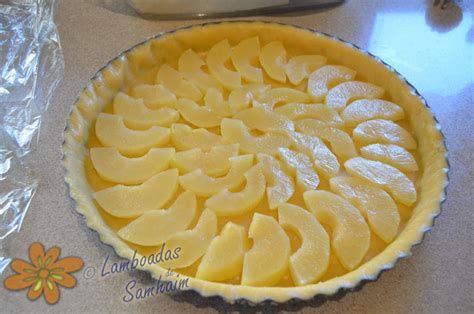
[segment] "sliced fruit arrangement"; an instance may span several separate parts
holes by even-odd
[[[352,175],[366,180],[384,189],[388,192],[399,202],[406,205],[411,205],[416,201],[417,197],[416,189],[413,183],[404,173],[393,167],[384,163],[377,161],[368,160],[361,157],[356,157],[345,162],[346,171]]]
[[[169,142],[170,136],[170,129],[158,126],[154,126],[146,130],[133,130],[126,127],[121,116],[104,113],[100,113],[96,121],[95,127],[96,135],[103,146],[110,147],[116,147],[120,153],[130,156],[139,156],[144,154],[151,148],[161,146]]]
[[[282,43],[278,41],[274,41],[269,43],[263,47],[259,56],[260,63],[263,68],[269,77],[279,82],[284,83],[286,82],[286,50]]]
[[[286,73],[290,82],[294,85],[298,85],[305,79],[315,70],[319,68],[325,64],[327,59],[325,57],[318,55],[302,55],[291,58],[288,62],[286,69]]]
[[[326,64],[328,59],[309,47],[303,55],[287,50],[281,41],[270,41],[269,36],[248,38],[236,43],[220,39],[206,52],[201,45],[187,47],[175,46],[182,55],[157,65],[149,72],[156,77],[145,76],[137,86],[126,85],[97,118],[89,144],[90,159],[94,168],[86,167],[95,189],[99,186],[108,187],[91,194],[104,219],[119,222],[116,235],[138,251],[165,248],[179,254],[179,258],[169,259],[159,264],[165,268],[173,268],[203,280],[252,286],[305,286],[352,271],[393,241],[406,223],[398,211],[417,202],[417,192],[414,181],[417,177],[417,143],[405,121],[404,103],[396,104],[384,99],[384,89],[376,85],[356,80],[356,71],[343,66]]]
[[[418,170],[418,166],[416,161],[412,154],[402,147],[396,145],[390,144],[371,144],[360,149],[361,156],[367,159],[380,161],[390,165],[402,171],[407,172],[412,172]]]
[[[284,163],[286,167],[296,178],[296,183],[298,187],[304,191],[315,190],[318,186],[320,182],[319,176],[314,169],[310,158],[306,154],[293,151],[287,148],[279,148],[278,153],[279,158]]]
[[[325,123],[326,125],[336,127],[340,127],[343,125],[343,121],[337,112],[325,105],[319,104],[307,104],[294,103],[290,104],[284,105],[275,109],[276,113],[283,115],[292,120],[310,119],[316,119]]]
[[[191,99],[197,101],[202,98],[202,94],[198,87],[192,83],[186,80],[182,77],[181,73],[164,63],[160,68],[157,74],[156,81],[157,84],[162,84],[165,88],[169,90],[175,94],[179,97],[183,97]]]
[[[263,74],[262,70],[258,67],[252,65],[252,62],[258,58],[260,54],[260,43],[258,37],[252,37],[247,39],[243,40],[232,49],[231,58],[234,66],[243,78],[249,82],[257,83],[259,82],[263,82]]]
[[[290,146],[291,142],[290,138],[284,134],[272,133],[266,133],[261,136],[255,136],[251,134],[246,126],[241,120],[224,118],[221,123],[221,133],[225,140],[232,143],[239,143],[241,151],[245,153],[263,153],[273,155],[277,155],[278,148]]]
[[[132,186],[116,185],[93,193],[93,197],[101,207],[108,213],[113,216],[126,218],[136,217],[152,209],[159,209],[171,199],[177,191],[178,185],[178,169],[169,169],[155,175],[140,185]]]
[[[180,194],[172,206],[167,209],[153,209],[146,212],[118,231],[117,233],[122,239],[135,244],[146,246],[156,246],[169,240],[175,233],[183,231],[189,226],[195,215],[197,203],[195,195],[191,191],[187,191]]]
[[[354,100],[362,98],[366,98],[371,99],[378,98],[382,97],[384,93],[384,89],[370,83],[363,82],[357,81],[351,81],[347,82],[344,82],[336,86],[329,91],[326,96],[325,100],[325,104],[331,108],[339,112],[345,108],[347,104]]]
[[[351,126],[355,126],[365,121],[375,119],[382,119],[394,121],[400,120],[404,118],[404,110],[399,106],[391,102],[385,100],[375,99],[360,99],[355,101],[350,104],[342,111],[341,115],[346,125]]]
[[[325,97],[328,92],[329,88],[345,81],[350,81],[354,79],[356,72],[348,68],[343,66],[331,65],[327,65],[318,69],[311,73],[308,79],[307,90],[308,94],[310,94],[313,101],[318,102],[323,101]]]
[[[176,233],[164,244],[169,249],[174,252],[179,249],[179,257],[175,259],[170,259],[163,262],[159,265],[166,269],[170,268],[173,269],[186,267],[191,265],[204,255],[210,244],[217,232],[217,217],[211,210],[205,209],[202,213],[195,227],[194,228]]]
[[[133,129],[147,129],[153,126],[161,126],[168,127],[179,120],[179,114],[176,110],[169,108],[162,108],[155,110],[150,109],[145,106],[143,99],[135,99],[119,91],[113,102],[114,113],[117,115],[122,116],[126,125]]]
[[[225,87],[230,90],[236,89],[241,86],[241,76],[239,72],[231,70],[224,65],[231,57],[232,49],[227,39],[225,39],[214,45],[209,51],[206,59],[207,65],[211,74]]]
[[[283,229],[274,218],[263,214],[255,213],[249,228],[248,236],[253,240],[253,247],[245,254],[244,259],[241,284],[248,286],[272,286],[278,283],[288,269],[289,259],[291,251],[289,238]]]
[[[246,184],[243,190],[236,192],[232,192],[227,189],[224,189],[207,199],[205,203],[206,207],[212,210],[219,216],[232,216],[244,214],[253,209],[263,198],[265,194],[265,177],[262,173],[260,165],[256,165],[246,172],[244,175],[246,179]]]
[[[216,115],[223,117],[227,117],[231,116],[237,112],[237,110],[231,106],[228,102],[224,100],[222,92],[217,89],[213,88],[209,88],[206,93],[204,100],[205,105],[210,111]]]
[[[200,263],[195,277],[205,280],[214,281],[221,281],[234,278],[240,275],[242,271],[245,251],[246,235],[245,228],[232,222],[228,222],[223,228],[221,233],[212,240],[207,250]]]
[[[357,152],[355,146],[351,137],[345,132],[341,130],[334,127],[327,126],[327,124],[319,120],[313,119],[304,119],[296,122],[296,129],[301,132],[308,135],[316,136],[329,143],[331,147],[334,154],[343,160],[346,160],[357,156]]]
[[[177,100],[176,95],[170,91],[160,84],[154,85],[150,85],[144,84],[134,86],[131,90],[130,95],[135,98],[142,99],[147,107],[151,109],[157,109],[161,108],[166,107],[174,108]]]
[[[407,149],[415,149],[417,145],[415,140],[410,133],[392,121],[379,119],[362,122],[353,131],[353,136],[354,140],[362,145],[366,145],[374,143],[395,144],[403,147]]]
[[[152,148],[144,156],[136,158],[129,158],[121,155],[116,147],[97,147],[90,149],[90,157],[95,169],[101,178],[107,181],[124,184],[139,184],[144,182],[157,173],[166,169],[170,166],[175,154],[175,148]]]
[[[400,221],[400,216],[396,205],[388,193],[381,189],[372,185],[367,184],[364,180],[353,177],[336,177],[330,179],[330,184],[331,190],[348,200],[351,204],[360,209],[361,213],[366,217],[371,228],[382,240],[388,243],[392,241],[397,234]]]
[[[202,70],[202,67],[205,66],[205,62],[201,58],[194,50],[188,49],[181,55],[178,61],[178,69],[182,76],[186,79],[195,84],[203,93],[210,88],[216,88],[220,90],[221,86],[216,78]]]
[[[370,242],[370,230],[358,209],[353,206],[345,199],[333,193],[320,190],[322,191],[308,191],[303,194],[304,201],[309,210],[313,213],[320,222],[331,226],[332,231],[331,240],[331,245],[340,262],[346,270],[351,270],[357,267],[361,262],[369,248]]]
[[[237,111],[244,109],[250,106],[251,101],[255,100],[263,94],[270,90],[271,85],[267,84],[258,83],[249,84],[245,85],[238,89],[232,91],[229,95],[228,101],[230,106]]]
[[[296,90],[291,88],[282,87],[280,88],[276,88],[270,89],[259,96],[256,101],[252,102],[254,107],[261,107],[268,110],[273,110],[277,104],[300,103],[305,103],[310,101],[309,95],[301,91]]]
[[[218,115],[224,117],[229,117],[244,109],[249,107],[251,101],[262,93],[269,89],[269,85],[256,83],[245,85],[231,92],[230,93],[227,101],[223,98],[222,92],[214,88],[208,89],[204,100],[205,106]]]
[[[300,238],[302,243],[299,249],[290,256],[289,266],[291,275],[293,280],[296,285],[301,286],[316,282],[327,270],[329,265],[330,249],[330,242],[328,234],[315,217],[308,211],[298,206],[286,203],[279,206],[278,211],[279,222],[284,228],[288,228],[297,233]]]
[[[176,107],[183,118],[188,122],[193,125],[197,127],[206,128],[210,128],[214,127],[219,126],[222,118],[217,114],[215,112],[204,106],[199,105],[191,99],[182,98],[177,101]]]
[[[213,195],[224,189],[229,189],[229,190],[239,187],[245,180],[244,173],[252,167],[254,158],[253,154],[248,154],[228,158],[231,165],[229,171],[225,176],[217,178],[211,177],[205,174],[201,169],[197,169],[180,177],[179,182],[183,189],[193,191],[197,196],[208,197]]]
[[[282,168],[278,160],[270,155],[258,153],[257,156],[257,161],[261,166],[262,172],[265,177],[267,185],[267,189],[266,190],[268,205],[270,209],[276,209],[279,205],[288,201],[293,195],[295,191],[294,183],[292,177],[287,174]]]
[[[221,145],[212,147],[207,153],[198,148],[176,153],[174,162],[182,174],[187,173],[197,169],[200,169],[204,173],[211,176],[220,176],[224,175],[228,172],[231,165],[229,158],[237,155],[239,151],[239,144],[231,144],[227,145]]]
[[[328,178],[335,176],[339,172],[340,166],[338,161],[335,155],[331,151],[323,142],[320,138],[313,136],[297,132],[293,132],[291,135],[292,141],[297,150],[311,157],[318,172],[320,174]]]
[[[247,127],[251,129],[255,129],[264,132],[278,132],[285,133],[289,131],[294,131],[294,122],[282,115],[276,113],[272,111],[266,110],[262,108],[253,107],[241,111],[232,117],[235,119],[242,120]]]
[[[193,129],[189,126],[184,124],[176,123],[170,127],[171,133],[171,141],[178,151],[193,149],[194,148],[198,148],[204,151],[209,151],[213,146],[224,144],[222,136],[210,132],[204,128]]]

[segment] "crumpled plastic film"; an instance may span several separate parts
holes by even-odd
[[[0,274],[10,261],[5,243],[7,239],[11,234],[19,231],[23,220],[37,187],[37,179],[28,162],[33,156],[38,137],[42,114],[47,110],[50,99],[63,74],[64,64],[58,33],[54,21],[54,12],[56,5],[56,0],[9,0],[0,2]]]

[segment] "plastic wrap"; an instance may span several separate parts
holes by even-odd
[[[52,94],[62,77],[64,65],[59,39],[54,19],[55,0],[11,0],[0,3],[0,274],[10,261],[6,247],[6,240],[11,234],[20,230],[25,215],[36,190],[38,182],[28,160],[34,157],[34,152],[38,137],[42,114],[46,111]]]

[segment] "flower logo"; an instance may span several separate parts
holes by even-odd
[[[11,266],[12,270],[18,273],[5,279],[4,285],[7,289],[16,291],[25,289],[29,287],[27,298],[33,301],[39,298],[42,293],[48,304],[54,304],[58,302],[59,298],[59,289],[58,285],[68,288],[73,288],[76,284],[76,279],[68,273],[76,272],[83,267],[83,262],[80,258],[71,256],[60,259],[58,259],[61,251],[57,246],[51,248],[45,253],[42,243],[35,242],[29,248],[29,256],[32,264],[20,259],[16,259],[12,261]]]

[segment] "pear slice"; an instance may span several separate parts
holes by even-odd
[[[221,121],[221,117],[206,107],[199,105],[192,100],[184,98],[182,98],[177,101],[176,107],[179,111],[180,115],[189,123],[198,127],[206,128],[210,128],[214,127],[219,126]]]
[[[318,175],[313,168],[313,165],[310,159],[306,154],[293,151],[287,148],[278,148],[278,155],[280,159],[284,163],[286,167],[296,178],[296,183],[298,187],[304,191],[311,190],[315,190],[319,184],[320,180]]]
[[[132,243],[144,246],[156,246],[165,242],[178,232],[183,231],[189,226],[195,215],[197,203],[195,195],[191,191],[186,191],[179,195],[173,205],[167,209],[157,209],[149,210],[127,225],[120,229],[117,233],[122,239]]]
[[[210,88],[220,89],[221,87],[218,81],[211,75],[203,71],[201,67],[205,66],[205,62],[201,58],[194,50],[188,49],[181,55],[178,61],[178,70],[184,78],[188,80],[194,84],[204,93]]]
[[[276,113],[283,115],[289,119],[294,120],[306,119],[310,118],[319,120],[330,126],[339,127],[343,126],[343,120],[336,111],[324,105],[320,104],[308,104],[292,103],[281,106],[275,109]]]
[[[302,133],[318,137],[325,141],[330,143],[332,150],[336,156],[344,160],[346,160],[357,156],[357,152],[355,146],[351,137],[345,132],[339,129],[333,127],[327,126],[327,124],[321,121],[314,119],[306,119],[302,120],[296,121],[296,129]]]
[[[230,169],[226,176],[217,178],[211,177],[205,174],[201,169],[197,169],[180,177],[179,180],[180,184],[184,189],[192,191],[202,197],[208,197],[213,195],[224,189],[234,189],[241,185],[245,180],[244,173],[252,167],[253,163],[253,154],[248,154],[246,155],[241,155],[229,158],[230,165]]]
[[[288,147],[291,143],[289,138],[286,135],[274,133],[267,133],[261,136],[253,136],[245,125],[241,120],[224,118],[221,123],[221,133],[224,139],[232,143],[239,143],[241,151],[245,153],[262,153],[276,155],[278,147]]]
[[[371,120],[363,122],[356,127],[353,131],[353,136],[354,140],[362,145],[366,145],[374,143],[391,144],[395,144],[403,147],[407,149],[414,149],[417,147],[417,143],[410,133],[395,123],[388,120],[379,119],[375,120]]]
[[[259,130],[263,132],[280,132],[284,133],[288,131],[294,131],[294,123],[289,119],[284,116],[275,113],[275,112],[266,110],[262,108],[253,107],[241,111],[232,117],[235,119],[242,120],[247,127],[251,129],[255,129]]]
[[[297,132],[293,132],[291,136],[293,143],[297,150],[311,157],[318,172],[320,174],[327,178],[333,177],[339,172],[340,166],[338,161],[336,157],[323,142],[320,138],[313,136]]]
[[[211,281],[222,281],[234,278],[240,275],[242,271],[245,249],[246,235],[245,228],[232,222],[227,222],[220,235],[215,237],[210,244],[206,252],[201,261],[196,274],[196,278]]]
[[[321,67],[325,64],[327,60],[325,57],[318,55],[302,55],[291,58],[288,62],[286,69],[286,73],[290,82],[294,85],[298,85],[306,78],[315,70]]]
[[[173,197],[177,190],[178,186],[178,169],[170,169],[165,171],[158,173],[140,185],[132,186],[116,185],[112,187],[93,193],[93,197],[104,210],[112,216],[124,218],[130,218],[138,216],[149,210],[160,208]]]
[[[237,45],[233,47],[231,55],[232,62],[234,66],[243,78],[249,82],[258,83],[263,81],[263,74],[261,69],[252,65],[252,61],[258,58],[260,54],[260,43],[258,37],[252,37],[247,39],[243,40]]]
[[[286,50],[281,42],[277,41],[274,41],[269,43],[263,47],[259,56],[260,63],[267,74],[271,78],[279,82],[284,83],[286,82]]]
[[[191,99],[197,101],[202,98],[202,94],[198,87],[197,87],[192,83],[184,79],[180,73],[176,70],[164,63],[160,68],[157,74],[156,81],[157,84],[162,84],[165,88],[169,90],[175,94],[179,97],[183,97]]]
[[[187,173],[200,168],[205,174],[212,176],[219,176],[224,175],[229,171],[230,165],[229,157],[237,156],[239,152],[239,144],[230,144],[228,145],[221,145],[212,147],[209,152],[204,152],[198,148],[176,153],[174,161],[181,173]]]
[[[101,178],[107,181],[124,184],[139,184],[144,182],[157,173],[162,171],[168,168],[172,159],[174,158],[175,152],[175,148],[152,148],[144,156],[136,158],[128,158],[121,155],[115,147],[90,148],[90,157],[95,169]]]
[[[259,97],[271,89],[271,85],[267,84],[255,83],[245,85],[238,89],[232,91],[229,95],[228,102],[230,107],[234,109],[236,113],[237,112],[250,106],[250,102],[255,99]]]
[[[130,94],[133,98],[143,99],[145,105],[151,109],[157,109],[161,108],[166,107],[174,108],[176,103],[176,95],[167,89],[162,85],[153,85],[143,84],[141,85],[137,85],[132,88]]]
[[[231,90],[241,87],[241,76],[239,72],[233,71],[227,68],[225,64],[231,56],[232,50],[230,44],[226,38],[213,46],[208,52],[206,60],[209,70],[214,77],[225,87],[230,90]]]
[[[269,85],[256,83],[245,85],[232,91],[229,95],[228,101],[225,101],[222,94],[219,90],[213,88],[209,88],[204,99],[205,105],[212,111],[218,115],[224,117],[228,117],[233,115],[241,110],[249,107],[251,101],[257,96],[269,89]]]
[[[361,156],[367,159],[380,161],[390,165],[402,171],[407,172],[412,172],[418,170],[418,166],[416,161],[412,154],[402,147],[396,145],[390,144],[371,144],[360,149]]]
[[[228,101],[225,101],[223,97],[222,92],[214,88],[208,89],[204,99],[205,106],[212,112],[216,115],[223,117],[228,117],[233,115],[237,111],[229,105]]]
[[[297,233],[300,238],[302,243],[299,249],[290,256],[289,265],[291,275],[294,283],[298,286],[302,286],[314,283],[327,271],[329,265],[330,247],[329,237],[326,231],[314,216],[306,210],[296,205],[285,203],[278,206],[278,217],[280,225]]]
[[[117,115],[122,116],[126,125],[134,129],[147,129],[153,126],[159,126],[168,127],[179,120],[179,115],[176,110],[169,108],[162,108],[155,110],[148,109],[145,105],[143,99],[135,99],[119,91],[113,102],[114,113]]]
[[[262,173],[264,174],[267,184],[267,199],[270,210],[276,209],[279,205],[288,201],[293,195],[295,191],[294,183],[292,177],[286,174],[283,170],[278,160],[270,155],[258,153],[257,156],[257,162],[261,165]]]
[[[199,148],[204,151],[209,151],[213,146],[220,145],[224,144],[223,138],[216,134],[212,133],[207,130],[203,128],[193,129],[190,126],[183,124],[176,123],[171,126],[171,141],[176,148],[176,149],[181,151],[190,149]]]
[[[340,83],[353,80],[356,74],[355,71],[343,66],[331,65],[325,65],[311,73],[308,79],[307,90],[308,94],[310,94],[313,101],[318,102],[323,101],[327,93],[330,86],[334,86]]]
[[[217,232],[217,217],[211,210],[205,209],[202,213],[196,225],[193,229],[179,232],[173,235],[164,245],[173,252],[179,252],[179,257],[175,259],[171,259],[161,262],[160,266],[166,269],[170,268],[174,269],[187,267],[191,265],[204,255],[210,244]]]
[[[259,165],[253,167],[245,173],[246,185],[242,191],[236,192],[231,192],[227,189],[224,189],[206,200],[205,205],[208,208],[212,210],[219,216],[234,216],[243,214],[253,209],[263,198],[265,194],[265,178]]]
[[[311,100],[310,99],[309,95],[303,92],[290,88],[282,87],[280,88],[276,88],[270,89],[261,94],[257,99],[257,102],[254,101],[253,106],[257,106],[262,107],[268,110],[273,110],[276,104],[299,103],[305,103]]]
[[[368,160],[361,157],[356,157],[345,162],[346,171],[353,176],[364,179],[380,187],[390,193],[396,201],[398,201],[405,205],[409,206],[416,202],[417,196],[416,188],[413,183],[404,173],[393,167],[384,163],[377,161]]]
[[[161,146],[167,143],[170,138],[170,129],[162,127],[156,126],[146,130],[132,130],[126,127],[121,116],[108,114],[104,113],[100,113],[97,118],[95,127],[96,135],[103,146],[110,147],[116,147],[120,153],[130,156],[139,156],[144,154],[151,148]]]
[[[284,230],[273,217],[267,216],[259,213],[255,213],[251,222],[248,235],[253,241],[253,247],[245,254],[244,259],[241,284],[245,286],[274,286],[279,282],[288,269],[289,259],[291,252],[289,239]]]
[[[392,241],[397,234],[400,221],[400,216],[395,203],[387,192],[377,187],[369,185],[361,179],[353,177],[336,177],[330,179],[330,186],[331,190],[348,200],[351,204],[360,209],[363,216],[367,217],[369,225],[376,235],[380,237],[384,241],[388,243]]]
[[[345,199],[333,193],[320,190],[322,191],[308,191],[303,194],[304,201],[309,210],[312,212],[321,223],[330,225],[332,229],[331,242],[332,247],[336,255],[344,268],[350,271],[354,269],[359,265],[369,249],[370,243],[370,230],[358,209],[353,206]]]
[[[325,100],[325,104],[331,108],[339,112],[345,108],[347,104],[354,100],[363,98],[370,99],[378,98],[382,97],[384,93],[384,89],[373,84],[364,82],[356,81],[350,81],[348,82],[344,82],[336,86],[329,91],[326,96]]]
[[[359,99],[350,104],[342,111],[341,115],[347,126],[353,127],[365,121],[375,119],[382,119],[394,121],[400,120],[404,118],[404,110],[399,106],[389,101],[377,99]]]

